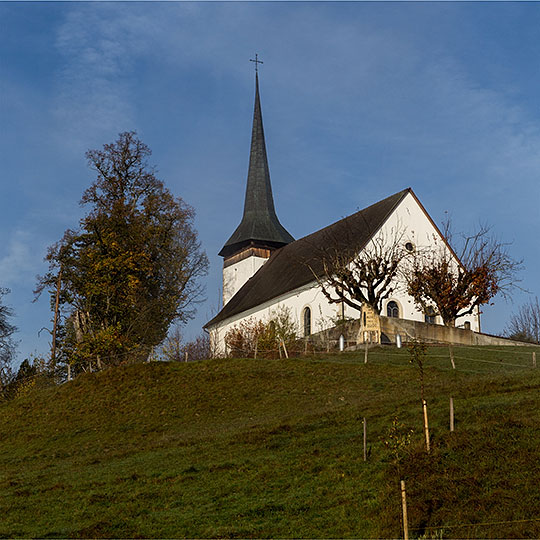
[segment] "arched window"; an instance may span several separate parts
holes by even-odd
[[[311,335],[311,309],[308,307],[306,307],[303,312],[303,321],[304,333],[304,337]]]
[[[387,316],[390,317],[399,318],[399,309],[398,304],[394,301],[389,301],[387,305]]]
[[[431,306],[430,306],[426,308],[424,316],[425,316],[425,322],[431,324],[435,324],[436,322],[436,313],[433,307]]]
[[[467,320],[464,324],[464,329],[469,330],[471,329],[471,323],[468,321]]]

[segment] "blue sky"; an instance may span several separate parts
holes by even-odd
[[[93,178],[84,158],[85,151],[115,140],[119,131],[134,130],[153,151],[152,161],[170,190],[196,208],[200,239],[211,261],[211,272],[205,281],[208,299],[185,331],[192,338],[215,312],[219,302],[222,260],[216,255],[240,221],[246,180],[254,93],[253,57],[256,51],[264,64],[260,69],[262,107],[276,209],[282,223],[297,239],[410,185],[438,224],[449,212],[457,230],[470,231],[487,221],[516,258],[523,258],[522,286],[540,296],[540,270],[540,3],[16,3],[0,3],[0,156],[1,161],[0,236],[0,285],[12,289],[5,301],[15,310],[19,361],[34,352],[47,353],[50,337],[39,329],[52,326],[48,298],[32,303],[36,274],[45,272],[45,249],[77,224],[84,211],[77,202]],[[531,297],[516,292],[513,305],[496,298],[495,305],[484,308],[483,330],[493,333],[502,331],[511,312]]]

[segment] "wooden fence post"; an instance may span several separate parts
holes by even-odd
[[[532,355],[533,367],[536,368],[536,352],[534,351],[533,350]]]
[[[429,430],[428,423],[427,408],[427,404],[425,399],[421,401],[423,402],[424,427],[426,443],[426,449],[428,453],[430,453],[430,449]]]
[[[401,479],[401,494],[402,504],[403,524],[404,540],[408,540],[408,528],[407,511],[406,498],[405,481]]]
[[[450,358],[453,370],[454,369],[456,369],[454,358],[454,353],[453,344],[451,343],[449,343],[449,348]]]
[[[188,362],[188,353],[189,352],[185,351],[184,358],[185,362]]]
[[[454,406],[453,397],[450,397],[450,432],[453,432],[454,430]]]
[[[365,416],[363,419],[363,460],[367,462],[367,421]]]

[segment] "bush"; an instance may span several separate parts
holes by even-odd
[[[225,335],[225,342],[230,356],[250,358],[258,357],[269,358],[276,358],[281,356],[282,345],[284,345],[289,356],[295,356],[301,353],[304,349],[303,341],[297,338],[297,326],[292,317],[288,308],[282,306],[272,313],[270,319],[266,322],[252,317],[241,322],[231,328]]]

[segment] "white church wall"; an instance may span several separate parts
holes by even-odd
[[[268,259],[268,258],[252,255],[248,257],[228,266],[223,268],[223,305],[225,305],[236,293],[259,269]]]
[[[402,234],[402,241],[404,245],[409,241],[414,248],[420,250],[428,248],[433,249],[434,247],[446,253],[450,253],[449,249],[431,220],[412,193],[408,193],[396,209],[381,228],[385,238],[392,239],[397,234]],[[401,318],[425,322],[425,314],[417,307],[412,298],[406,291],[406,285],[402,282],[397,282],[396,290],[392,297],[388,298],[383,307],[383,315],[387,315],[387,304],[393,300],[398,303]],[[480,331],[478,309],[473,314],[458,318],[456,322],[456,327],[464,327],[468,322],[472,331]],[[436,324],[442,324],[441,316],[436,316]],[[456,259],[456,268],[458,263]]]
[[[311,311],[311,333],[319,332],[335,324],[335,320],[343,314],[341,304],[330,304],[315,281],[314,282],[280,296],[252,309],[232,317],[225,321],[216,325],[210,329],[213,350],[217,356],[226,354],[225,341],[225,336],[232,327],[250,319],[268,321],[280,310],[284,308],[288,310],[292,320],[296,323],[298,337],[304,336],[303,321],[304,308],[309,307]],[[348,318],[359,318],[359,312],[345,304],[344,315]]]

